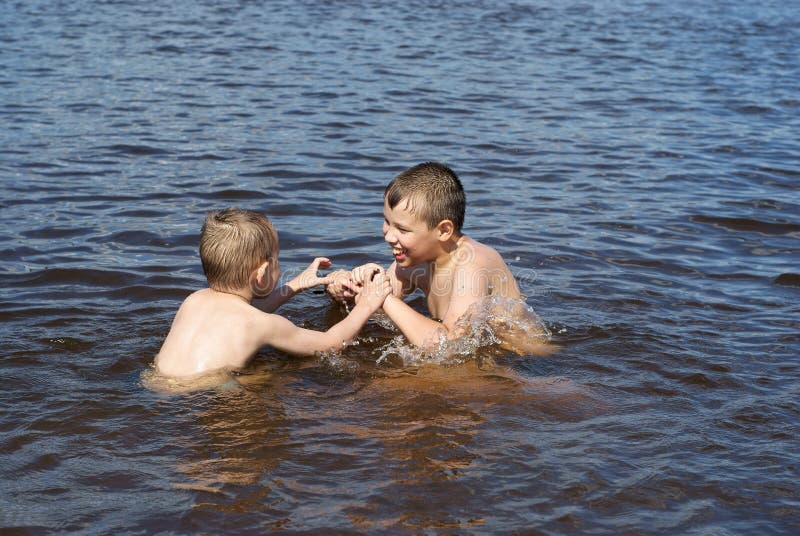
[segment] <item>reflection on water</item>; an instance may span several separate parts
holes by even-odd
[[[195,435],[185,447],[189,447],[189,454],[183,459],[177,461],[176,470],[187,478],[186,482],[175,482],[174,487],[224,493],[225,485],[248,485],[258,483],[262,476],[275,468],[286,454],[287,449],[288,425],[281,401],[274,392],[256,393],[243,388],[202,398],[193,408],[188,417],[194,421],[200,433]]]
[[[320,494],[336,506],[335,510],[362,529],[386,527],[422,528],[428,526],[455,528],[477,527],[483,524],[481,513],[463,519],[441,512],[430,519],[423,490],[452,484],[461,487],[463,479],[475,479],[485,461],[499,455],[484,440],[497,424],[492,420],[493,407],[503,407],[503,417],[533,415],[545,422],[577,422],[609,412],[598,395],[566,378],[530,379],[502,366],[480,367],[475,360],[452,366],[427,365],[396,370],[365,370],[355,381],[357,388],[341,391],[337,385],[311,389],[286,375],[277,377],[255,373],[242,376],[240,387],[183,395],[172,403],[188,408],[185,417],[197,431],[171,439],[187,450],[177,462],[172,487],[196,493],[193,517],[203,512],[283,511],[293,504],[280,505],[290,494]],[[519,437],[509,436],[503,446],[518,449]],[[250,489],[246,496],[228,493],[239,485]],[[351,491],[337,490],[343,478]],[[439,502],[447,498],[436,493],[432,500]],[[312,460],[317,470],[310,472],[307,464]],[[369,484],[381,474],[381,485]],[[369,462],[375,458],[382,460],[379,467]]]
[[[212,388],[216,388],[222,390],[227,389],[236,388],[240,385],[236,382],[236,375],[232,372],[224,369],[198,375],[196,377],[178,378],[163,376],[157,373],[154,362],[141,375],[142,385],[146,388],[156,392],[167,393],[185,393]]]

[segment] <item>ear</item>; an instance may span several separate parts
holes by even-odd
[[[264,261],[255,271],[255,277],[256,281],[259,286],[263,286],[265,282],[265,278],[268,272],[269,265],[269,261]]]
[[[448,219],[439,222],[436,228],[437,232],[437,236],[438,240],[444,242],[449,240],[454,235],[455,229],[454,225],[452,221]]]

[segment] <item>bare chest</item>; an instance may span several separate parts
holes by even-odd
[[[453,293],[456,289],[456,279],[453,274],[446,271],[435,273],[429,273],[423,289],[427,298],[427,305],[432,318],[439,320],[444,318],[448,310]]]

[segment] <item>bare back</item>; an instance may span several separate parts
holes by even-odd
[[[253,328],[254,323],[261,321],[266,314],[257,310],[238,296],[205,289],[191,294],[183,303],[177,312],[170,331],[156,359],[156,366],[160,374],[171,376],[188,376],[222,368],[233,369],[244,367],[260,348],[262,342],[258,335],[258,330]]]
[[[365,285],[359,300],[348,316],[324,332],[299,327],[280,315],[264,312],[254,307],[241,295],[206,289],[194,293],[185,300],[177,312],[170,331],[156,359],[156,371],[163,376],[188,377],[222,369],[244,368],[262,347],[267,346],[295,355],[310,355],[339,348],[355,337],[374,311],[378,309],[392,290],[387,277],[379,276]],[[326,281],[315,277],[299,289],[310,288]],[[312,268],[316,273],[316,265],[312,262]]]

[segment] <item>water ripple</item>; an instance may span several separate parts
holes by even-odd
[[[208,1],[145,5],[122,2],[61,3],[37,0],[0,5],[0,49],[2,56],[0,151],[0,289],[5,414],[0,418],[4,527],[35,532],[194,531],[198,525],[305,532],[514,532],[791,533],[798,517],[794,453],[798,412],[798,175],[798,14],[785,2],[703,4],[634,2],[536,4],[324,2],[219,5]],[[341,267],[391,259],[380,232],[382,188],[401,170],[423,160],[445,160],[459,172],[469,198],[465,231],[503,254],[561,350],[550,358],[517,357],[490,346],[474,361],[436,371],[375,363],[398,337],[393,328],[371,322],[355,345],[336,357],[303,360],[265,349],[248,370],[221,386],[191,393],[148,392],[141,384],[181,299],[204,282],[196,248],[204,214],[229,204],[265,211],[279,228],[283,270],[295,272],[321,253]],[[303,327],[325,329],[344,314],[319,294],[307,291],[279,311]],[[490,357],[497,369],[473,370]],[[410,305],[426,310],[418,295]]]

